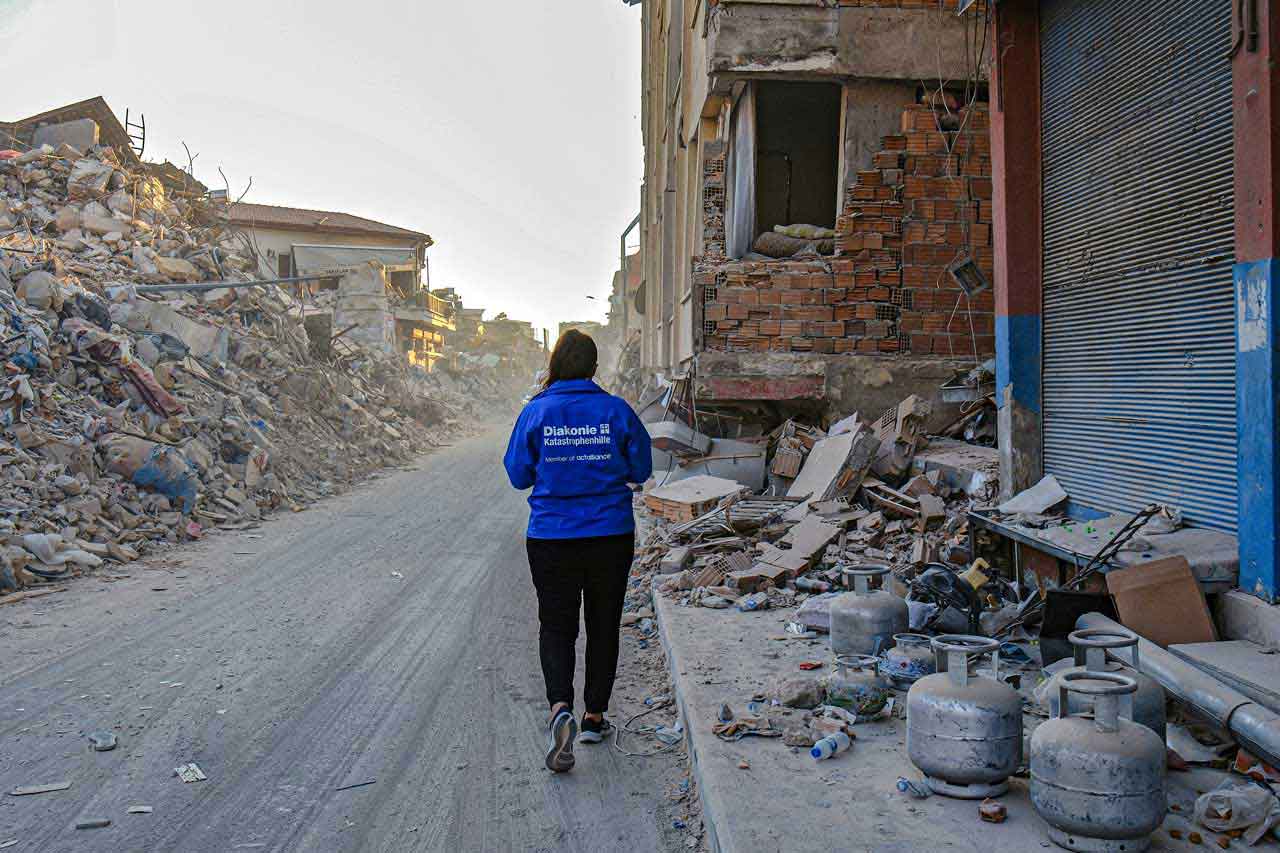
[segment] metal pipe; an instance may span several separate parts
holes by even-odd
[[[1140,671],[1154,678],[1168,691],[1190,706],[1197,712],[1226,728],[1253,754],[1271,764],[1280,764],[1280,714],[1268,709],[1139,635]],[[1081,615],[1076,622],[1076,628],[1103,629],[1121,631],[1126,630],[1118,623],[1098,613]],[[1109,654],[1110,656],[1125,664],[1123,657]]]
[[[321,275],[299,276],[263,280],[223,282],[177,283],[150,285],[140,285],[134,288],[137,293],[155,293],[177,291],[188,291],[197,292],[218,289],[230,289],[268,285],[273,285],[311,281],[341,277],[331,274]]]

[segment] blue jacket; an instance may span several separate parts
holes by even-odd
[[[632,494],[627,483],[644,483],[652,472],[651,444],[647,430],[626,401],[609,394],[590,380],[560,380],[534,398],[524,407],[511,434],[504,462],[511,484],[518,489],[534,488],[529,498],[531,512],[527,535],[532,538],[565,539],[625,534],[633,531]]]

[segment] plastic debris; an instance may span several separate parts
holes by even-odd
[[[208,778],[195,762],[190,762],[174,769],[174,775],[178,776],[185,783],[190,783],[200,781],[204,781]]]

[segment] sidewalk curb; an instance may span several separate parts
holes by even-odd
[[[668,633],[668,627],[662,613],[666,607],[675,606],[654,590],[651,590],[654,613],[671,677],[672,688],[679,713],[685,727],[685,739],[693,777],[698,789],[701,806],[703,824],[706,831],[709,849],[714,853],[731,853],[736,849],[716,828],[717,814],[721,809],[718,793],[713,793],[706,783],[705,771],[699,760],[694,721],[689,712],[681,685],[680,666],[681,662]]]

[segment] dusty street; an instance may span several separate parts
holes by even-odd
[[[577,771],[555,778],[542,767],[544,702],[535,641],[535,612],[523,547],[524,495],[511,491],[499,466],[505,432],[497,428],[304,513],[277,518],[248,533],[221,535],[201,544],[73,583],[65,592],[0,608],[0,842],[13,851],[306,851],[657,850],[686,845],[673,833],[668,794],[683,772],[677,757],[627,758],[608,745],[580,747]],[[120,739],[115,751],[93,752],[87,734],[112,728]],[[7,793],[20,786],[71,782],[69,790],[15,798]],[[173,775],[175,766],[196,762],[209,779],[187,785]],[[639,654],[633,637],[623,637],[624,668]],[[110,818],[108,828],[76,830],[77,821]],[[129,806],[151,806],[151,814],[127,814]]]

